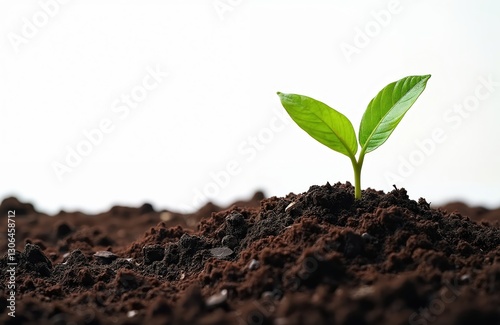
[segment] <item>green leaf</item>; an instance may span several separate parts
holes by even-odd
[[[388,85],[377,94],[370,102],[362,118],[359,131],[359,141],[363,150],[367,153],[373,151],[385,142],[399,123],[405,114],[424,90],[430,75],[422,76],[409,76]]]
[[[278,92],[282,104],[293,120],[305,131],[316,140],[330,148],[351,158],[355,158],[358,146],[354,129],[350,121],[342,114],[332,108],[321,102],[309,97],[295,94],[286,94]]]

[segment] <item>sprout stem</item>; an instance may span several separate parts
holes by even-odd
[[[360,199],[361,197],[361,184],[360,186],[361,180],[361,166],[360,166],[356,164],[357,166],[356,165],[354,169],[355,185],[355,199]]]
[[[355,186],[355,199],[361,199],[361,172],[365,154],[365,150],[363,149],[362,148],[358,161],[356,161],[355,157],[351,157],[351,161],[353,168],[354,172]]]

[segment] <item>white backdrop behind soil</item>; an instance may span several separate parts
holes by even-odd
[[[500,6],[492,1],[351,1],[232,1],[120,1],[68,1],[44,0],[0,3],[0,67],[1,147],[0,197],[14,195],[34,203],[39,209],[55,213],[58,209],[100,211],[114,204],[133,205],[148,201],[156,207],[190,211],[211,200],[223,205],[260,189],[277,196],[306,191],[310,185],[354,180],[349,160],[312,140],[285,115],[275,91],[299,93],[319,99],[350,117],[356,130],[369,100],[388,83],[412,74],[432,74],[426,90],[386,143],[366,157],[361,186],[391,191],[393,184],[407,189],[410,197],[438,203],[456,199],[491,206],[500,205],[498,140],[500,136],[500,77],[498,33]]]

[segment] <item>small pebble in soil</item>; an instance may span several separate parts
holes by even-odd
[[[372,286],[362,286],[355,290],[351,293],[351,298],[355,300],[360,299],[362,299],[375,293],[375,288]]]
[[[209,250],[212,255],[213,256],[217,258],[222,259],[227,257],[233,254],[233,250],[227,247],[216,247],[218,248],[213,248]]]
[[[108,264],[115,260],[118,256],[115,254],[109,251],[97,251],[94,255],[97,261],[102,262],[100,263]]]
[[[138,311],[134,310],[131,310],[127,312],[127,317],[130,318],[131,318],[138,314]]]
[[[285,209],[285,213],[287,211],[296,204],[296,202],[292,202],[289,204],[288,205]]]
[[[221,242],[223,246],[226,246],[232,249],[236,247],[238,244],[238,240],[235,236],[229,235],[227,235],[223,237]]]
[[[266,291],[262,293],[261,297],[264,298],[272,298],[272,292],[270,291]]]
[[[220,293],[216,294],[213,295],[206,299],[206,305],[209,309],[210,308],[216,307],[221,305],[227,301],[227,290],[225,289],[223,289]]]
[[[366,232],[364,232],[361,236],[364,240],[369,241],[373,241],[371,240],[375,239],[373,236]]]
[[[252,259],[248,265],[248,268],[251,270],[255,270],[259,268],[260,266],[260,262],[258,260],[254,259]]]

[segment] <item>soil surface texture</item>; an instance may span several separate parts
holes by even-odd
[[[259,191],[250,200],[238,202],[228,208],[208,204],[196,213],[185,215],[169,211],[156,211],[150,203],[134,208],[116,206],[104,213],[96,215],[62,211],[53,217],[39,212],[30,204],[9,197],[1,203],[0,267],[2,271],[0,287],[0,324],[214,324],[268,325],[459,324],[500,324],[500,211],[468,207],[458,202],[434,209],[425,199],[411,200],[404,189],[395,189],[388,193],[367,189],[360,200],[354,200],[354,188],[349,183],[332,185],[312,186],[306,193],[267,198]],[[7,252],[7,214],[15,209],[16,252],[11,261]],[[8,286],[12,261],[15,262],[15,317],[9,316],[13,309]]]

